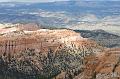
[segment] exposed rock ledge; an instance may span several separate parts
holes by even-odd
[[[40,29],[36,31],[15,31],[7,33],[4,34],[0,36],[0,48],[1,54],[4,53],[14,53],[22,51],[28,48],[37,50],[39,52],[46,51],[47,53],[48,49],[52,49],[52,50],[56,51],[60,49],[65,46],[70,48],[71,46],[71,48],[76,47],[74,48],[79,48],[83,46],[89,46],[90,48],[93,47],[91,46],[96,47],[97,44],[93,41],[91,41],[80,36],[80,33],[77,33],[71,30],[64,29],[54,30],[44,29]]]

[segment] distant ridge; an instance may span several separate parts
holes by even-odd
[[[120,47],[120,36],[106,32],[106,31],[99,29],[97,30],[90,31],[88,30],[74,30],[75,32],[80,33],[82,37],[87,38],[94,40],[100,44],[104,46],[112,48],[113,47]]]

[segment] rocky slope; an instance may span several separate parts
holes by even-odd
[[[86,67],[83,73],[81,73],[73,79],[119,79],[120,77],[120,73],[119,69],[120,65],[120,49],[111,49],[106,51],[105,51],[100,54],[97,56],[92,56],[85,59],[88,61],[86,65]]]
[[[8,32],[4,32],[4,33],[0,35],[0,78],[3,79],[107,79],[106,73],[107,74],[114,74],[114,77],[119,78],[119,57],[120,49],[114,48],[110,49],[110,48],[103,47],[98,44],[94,41],[86,38],[83,38],[80,33],[76,33],[75,31],[66,29],[56,29],[52,30],[46,29],[33,30],[35,31],[22,30],[17,27],[16,27],[16,30],[10,30],[11,28],[15,28],[14,26],[5,29],[10,31]],[[112,75],[108,75],[110,79],[113,79]],[[102,37],[106,37],[106,33],[102,35],[105,35],[105,36]],[[117,77],[116,75],[117,72]]]
[[[17,27],[12,27],[8,29],[8,28],[4,30],[10,31],[8,32],[3,32],[5,33],[0,36],[0,43],[1,47],[0,48],[1,54],[6,53],[14,53],[22,51],[28,48],[37,50],[39,52],[48,51],[48,49],[56,49],[55,51],[60,48],[65,46],[69,48],[71,47],[71,48],[75,47],[78,48],[82,47],[79,45],[83,44],[83,45],[85,44],[92,45],[93,42],[93,45],[98,45],[95,42],[84,38],[80,36],[80,33],[77,33],[71,30],[63,29],[50,30],[48,29],[42,29],[34,31],[29,31],[26,29],[27,25],[25,25],[25,28],[23,28],[23,27],[19,28]],[[20,31],[22,30],[21,29],[22,28],[25,30]],[[13,29],[15,30],[10,30]],[[36,25],[35,26],[36,28]],[[17,29],[14,29],[15,28]]]
[[[63,72],[64,73],[66,73],[65,79],[70,78],[69,76],[72,74],[77,73],[76,75],[80,73],[80,72],[84,67],[85,63],[84,58],[87,56],[91,55],[98,54],[104,50],[105,49],[101,46],[100,46],[94,41],[84,38],[80,36],[80,33],[77,33],[71,30],[63,29],[50,30],[48,29],[40,29],[35,31],[19,30],[19,28],[16,29],[18,30],[3,33],[0,37],[0,66],[0,76],[2,79],[6,79],[10,78],[15,79],[13,78],[25,79],[46,79],[57,78],[57,74],[58,75]],[[76,76],[74,75],[71,77],[73,78]],[[11,29],[6,29],[9,30]]]

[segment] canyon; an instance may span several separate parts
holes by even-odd
[[[39,52],[46,52],[44,51],[48,52],[48,49],[57,49],[53,51],[58,51],[56,50],[65,46],[69,47],[70,48],[74,47],[79,48],[81,44],[84,46],[84,44],[89,45],[97,45],[94,41],[90,40],[87,39],[80,36],[80,33],[77,33],[71,30],[65,29],[58,29],[54,30],[44,29],[39,29],[35,31],[21,30],[22,26],[21,28],[14,27],[10,27],[12,28],[2,29],[0,30],[3,30],[4,32],[5,33],[0,36],[0,48],[1,54],[6,53],[14,53],[26,50],[28,48],[37,50]],[[32,27],[34,28],[33,25]],[[26,27],[25,28],[26,30]],[[7,30],[5,31],[4,30]]]
[[[111,48],[105,47],[95,41],[91,39],[85,38],[81,36],[81,33],[73,31],[74,30],[68,29],[55,29],[49,30],[51,29],[46,29],[38,28],[38,26],[33,24],[27,24],[23,25],[19,24],[15,24],[11,25],[12,24],[6,25],[7,26],[1,24],[2,28],[1,26],[0,31],[1,31],[0,38],[0,78],[5,79],[11,78],[14,79],[18,78],[21,79],[92,79],[106,79],[105,75],[109,73],[111,74],[118,73],[117,76],[112,77],[114,76],[109,75],[110,79],[117,78],[118,78],[119,74],[119,57],[120,49],[118,48]]]

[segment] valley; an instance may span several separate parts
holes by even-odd
[[[120,1],[108,0],[97,0],[99,1],[91,0],[92,1],[86,0],[29,0],[0,0],[0,79],[120,79],[120,21]]]

